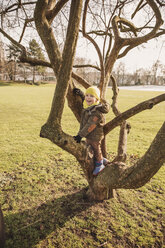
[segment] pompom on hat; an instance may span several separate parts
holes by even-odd
[[[92,86],[88,88],[87,89],[85,93],[86,94],[84,95],[89,94],[93,95],[99,102],[100,98],[100,91],[96,86]]]

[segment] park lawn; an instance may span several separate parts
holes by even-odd
[[[73,248],[100,247],[109,248],[146,247],[161,248],[165,247],[165,167],[163,166],[155,176],[144,186],[135,190],[117,190],[115,198],[101,202],[88,202],[84,197],[87,183],[79,166],[74,157],[59,148],[47,140],[39,137],[40,129],[47,119],[49,112],[54,91],[54,85],[29,86],[21,85],[0,84],[0,181],[1,189],[0,200],[5,219],[6,229],[6,248],[29,248],[33,247],[40,248]],[[160,103],[151,110],[147,110],[129,119],[132,128],[128,138],[128,164],[134,163],[146,150],[164,121],[165,111],[165,103]],[[119,111],[124,111],[142,101],[153,97],[163,92],[149,92],[120,90]],[[79,125],[66,104],[63,119],[63,129],[71,135],[77,134]],[[118,127],[108,135],[107,142],[109,159],[113,158],[117,149]],[[107,98],[111,104],[112,93],[109,88]],[[107,116],[107,121],[114,117],[111,111]]]

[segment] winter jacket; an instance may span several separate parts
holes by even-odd
[[[78,133],[81,137],[85,137],[93,141],[97,141],[97,142],[103,139],[104,136],[103,131],[103,126],[105,123],[105,119],[103,114],[105,114],[109,112],[109,104],[105,101],[102,103],[101,103],[98,105],[91,106],[87,108],[82,110],[81,117],[80,125],[80,129]]]

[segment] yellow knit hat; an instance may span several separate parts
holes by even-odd
[[[90,94],[94,96],[94,98],[95,96],[98,101],[100,100],[100,91],[96,86],[92,86],[88,88],[87,89],[85,93],[85,95],[88,94]]]

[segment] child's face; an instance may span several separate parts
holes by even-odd
[[[96,102],[97,102],[97,101],[96,97],[90,94],[86,94],[85,97],[86,102],[88,106],[90,106]]]

